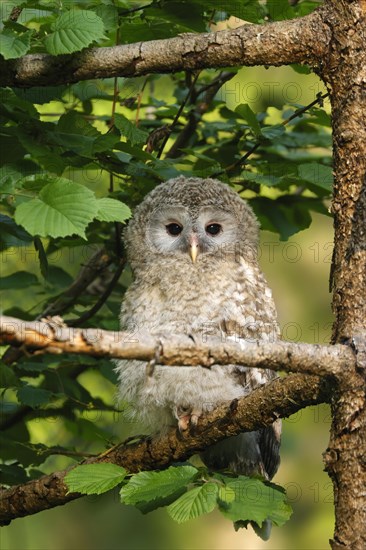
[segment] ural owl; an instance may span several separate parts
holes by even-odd
[[[124,234],[126,249],[134,280],[126,293],[121,312],[121,329],[160,335],[190,334],[198,342],[202,339],[206,341],[213,337],[235,341],[244,347],[247,341],[272,341],[278,338],[278,328],[275,308],[270,290],[258,264],[257,255],[259,224],[250,207],[237,193],[224,184],[214,179],[187,178],[182,176],[163,183],[150,192],[138,207]],[[269,370],[250,369],[243,365],[213,365],[211,369],[203,368],[156,366],[152,376],[146,377],[146,363],[138,361],[119,361],[117,368],[119,379],[119,398],[130,404],[136,419],[143,422],[152,432],[161,432],[169,426],[176,424],[181,432],[196,424],[199,417],[220,404],[249,394],[254,388],[271,380],[275,375]],[[270,480],[278,468],[281,424],[279,419],[270,427],[228,438],[203,451],[202,457],[207,466],[213,469],[229,469],[235,473],[247,475],[259,474]],[[258,532],[263,538],[268,538],[269,525]]]

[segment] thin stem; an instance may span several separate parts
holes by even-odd
[[[81,325],[94,316],[97,311],[102,307],[110,295],[112,291],[117,283],[120,276],[124,268],[126,262],[126,258],[122,258],[110,282],[107,287],[102,294],[99,299],[90,310],[86,312],[78,318],[71,320],[67,322],[68,325],[74,327]]]
[[[169,131],[163,140],[158,153],[157,158],[160,158],[163,152],[170,135],[177,123],[190,97],[193,92],[194,88],[200,73],[198,72],[197,72],[194,77],[191,83],[190,88],[183,102],[178,110],[174,119],[172,123],[169,128]]]

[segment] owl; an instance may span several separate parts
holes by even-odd
[[[279,338],[276,311],[270,290],[258,263],[259,224],[249,205],[231,188],[216,180],[180,176],[161,184],[148,194],[136,210],[124,234],[127,255],[134,279],[127,291],[121,309],[121,328],[137,335],[146,331],[155,336],[173,337],[179,334],[191,335],[197,343],[219,338],[222,342],[231,341],[245,347],[246,343],[259,341],[270,342]],[[257,387],[271,380],[275,375],[269,370],[248,368],[244,365],[213,365],[211,369],[203,368],[156,366],[152,375],[147,375],[146,362],[128,360],[118,362],[119,397],[130,405],[131,414],[153,433],[161,433],[169,427],[176,425],[182,434],[195,427],[199,418],[220,404],[247,395]],[[259,475],[271,480],[278,467],[281,424],[279,419],[271,427],[230,437],[206,449],[202,454],[203,461],[213,470],[228,469],[237,474]],[[270,527],[268,523],[258,530],[261,538],[268,538]]]

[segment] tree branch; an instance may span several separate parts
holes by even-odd
[[[186,459],[193,454],[220,440],[244,431],[252,431],[269,425],[279,417],[286,417],[307,406],[329,401],[331,386],[326,378],[298,375],[291,375],[284,379],[277,379],[268,384],[257,389],[246,397],[222,405],[199,420],[195,433],[182,438],[175,428],[171,428],[166,434],[114,447],[94,459],[88,459],[82,463],[111,462],[124,467],[130,472],[163,468],[172,462]],[[77,493],[67,494],[67,489],[63,482],[64,477],[69,470],[63,470],[2,491],[0,495],[0,525],[6,525],[13,519],[33,514],[43,510],[62,505],[81,496]]]
[[[350,347],[343,345],[322,346],[303,343],[292,343],[280,341],[270,342],[246,342],[242,346],[237,343],[223,342],[216,338],[206,342],[207,334],[202,333],[202,342],[196,342],[192,337],[184,335],[161,337],[151,335],[147,333],[116,332],[97,329],[76,329],[65,326],[58,326],[53,323],[44,321],[29,322],[6,316],[0,316],[0,344],[24,346],[30,350],[39,350],[50,353],[74,353],[90,355],[96,357],[112,357],[122,359],[137,359],[143,361],[153,361],[157,364],[171,366],[187,365],[192,367],[199,366],[210,368],[213,364],[241,364],[250,367],[265,368],[277,371],[294,372],[317,375],[346,376],[350,369],[354,370],[356,363],[354,353]]]
[[[329,28],[322,22],[322,6],[309,15],[300,18],[261,25],[246,24],[236,29],[201,34],[185,33],[173,38],[143,42],[105,48],[93,48],[70,55],[53,56],[46,54],[31,54],[15,60],[0,60],[0,86],[28,87],[65,84],[90,79],[120,76],[139,76],[151,73],[170,73],[183,70],[195,70],[204,68],[236,66],[272,65],[277,66],[294,63],[308,64],[313,67],[318,67],[326,55],[330,38]]]

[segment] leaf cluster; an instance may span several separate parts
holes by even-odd
[[[228,519],[245,527],[250,521],[261,527],[265,520],[269,520],[276,525],[281,526],[288,520],[291,514],[291,508],[287,502],[284,490],[275,484],[244,476],[235,477],[222,474],[212,474],[205,468],[197,468],[188,463],[172,466],[162,471],[146,471],[131,475],[123,468],[112,464],[93,464],[78,466],[68,473],[65,480],[70,492],[80,492],[86,494],[101,494],[121,484],[120,497],[122,503],[135,506],[143,513],[148,513],[160,507],[165,507],[170,517],[179,524],[211,512],[216,508]]]

